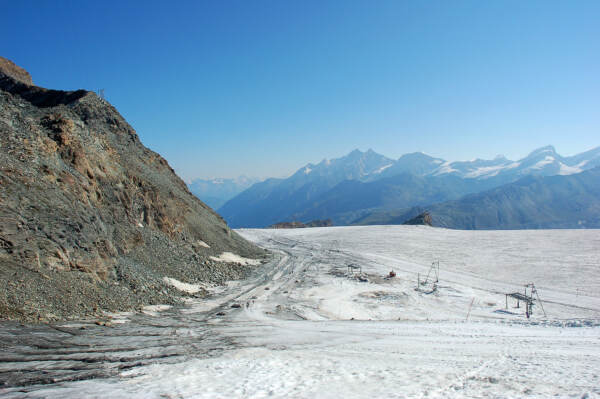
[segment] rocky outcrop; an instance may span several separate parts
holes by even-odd
[[[28,85],[33,85],[32,79],[29,73],[25,70],[6,58],[0,57],[0,74],[2,74],[10,77],[16,81]]]
[[[266,257],[264,252],[244,240],[229,228],[221,217],[195,197],[162,157],[143,146],[134,130],[111,105],[91,92],[82,90],[71,92],[46,89],[30,85],[32,80],[14,67],[8,71],[3,66],[0,73],[0,317],[27,320],[47,320],[94,314],[104,310],[124,310],[154,303],[175,303],[181,293],[163,283],[164,276],[188,283],[217,282],[244,276],[248,269],[242,266],[216,262],[210,258],[227,251],[249,258]]]
[[[333,226],[333,223],[331,219],[328,219],[324,220],[314,220],[306,223],[306,227],[329,227]]]
[[[433,226],[431,214],[428,212],[424,212],[402,223],[404,225],[420,225]]]
[[[287,229],[300,228],[304,228],[307,226],[303,223],[298,221],[294,221],[290,222],[282,222],[274,224],[268,227],[268,228],[275,229]]]
[[[289,222],[282,222],[271,225],[269,228],[278,229],[305,228],[312,227],[327,227],[334,226],[330,218],[326,220],[315,220],[305,223],[297,221]]]

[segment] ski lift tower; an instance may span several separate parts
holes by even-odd
[[[508,298],[509,296],[517,300],[517,304],[516,307],[519,308],[520,302],[524,302],[526,307],[526,315],[528,319],[533,313],[533,309],[534,301],[537,300],[544,315],[546,318],[546,314],[543,305],[536,288],[534,283],[529,283],[525,285],[524,293],[519,293],[517,292],[513,293],[505,294],[506,298],[506,309],[508,309]]]
[[[426,293],[431,293],[437,291],[437,284],[439,281],[439,273],[440,265],[439,260],[432,263],[430,268],[424,281],[421,281],[419,272],[418,274],[418,278],[416,291],[421,291],[421,286],[426,286],[430,281],[431,276],[431,282],[432,286],[431,290]]]

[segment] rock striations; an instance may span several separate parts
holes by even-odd
[[[266,253],[244,240],[229,228],[221,217],[195,197],[162,157],[143,146],[134,130],[111,105],[91,92],[80,90],[72,92],[45,89],[33,85],[28,73],[7,60],[0,57],[0,317],[24,320],[49,320],[97,314],[101,312],[139,308],[145,304],[176,303],[181,293],[164,282],[166,277],[187,283],[219,282],[244,276],[249,268],[240,264],[218,262],[213,259],[225,251],[252,258],[265,257]]]

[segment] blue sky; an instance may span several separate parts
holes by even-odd
[[[542,145],[553,144],[562,155],[571,155],[600,145],[600,1],[188,1],[1,1],[4,18],[0,28],[0,53],[30,71],[36,84],[49,88],[105,90],[106,97],[136,129],[144,144],[163,155],[182,177],[283,176],[310,162],[341,156],[355,148],[371,149],[393,158],[415,150],[451,160],[493,157],[499,153],[515,159]]]

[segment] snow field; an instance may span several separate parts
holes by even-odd
[[[276,259],[258,268],[256,277],[215,289],[213,298],[189,301],[188,306],[166,310],[180,313],[177,329],[207,328],[223,343],[215,357],[193,357],[179,364],[156,364],[123,371],[118,378],[57,384],[33,390],[27,397],[156,398],[477,398],[600,398],[600,230],[484,231],[457,231],[416,226],[374,226],[280,230],[240,230],[241,235],[276,253]],[[505,292],[521,292],[525,283],[534,282],[544,303],[545,317],[538,304],[531,319],[524,317],[524,307],[514,308],[514,301],[505,309]],[[426,275],[433,261],[440,260],[439,290],[430,294],[415,291],[417,274]],[[347,264],[362,266],[362,280],[348,275]],[[398,277],[384,279],[392,268]],[[12,390],[7,397],[22,397]]]

